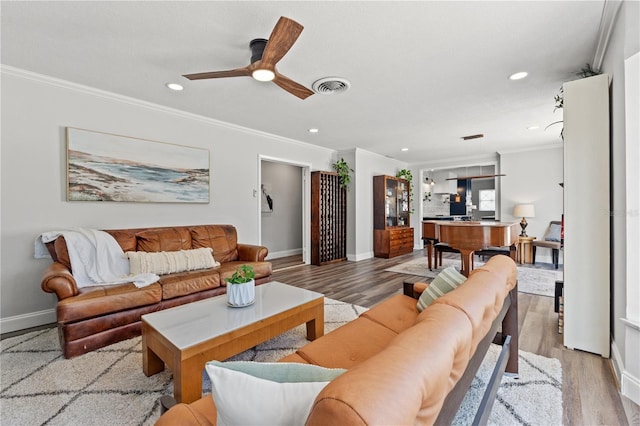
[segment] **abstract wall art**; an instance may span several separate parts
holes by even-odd
[[[208,203],[210,178],[209,150],[106,133],[67,127],[67,201],[108,201],[131,202],[187,203]]]

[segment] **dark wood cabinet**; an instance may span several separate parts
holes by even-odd
[[[410,184],[407,180],[384,175],[374,177],[373,205],[374,217],[374,255],[378,257],[389,258],[413,252],[414,243],[414,232],[410,225]]]
[[[311,173],[311,264],[319,265],[346,260],[346,189],[340,187],[339,176],[333,172],[316,171]]]

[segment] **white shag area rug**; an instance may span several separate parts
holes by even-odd
[[[172,375],[169,369],[148,378],[143,374],[141,341],[139,337],[121,342],[72,359],[64,359],[61,352],[56,329],[48,329],[2,340],[0,356],[1,375],[0,406],[0,422],[3,426],[24,425],[110,425],[153,425],[160,415],[159,397],[173,394]],[[560,425],[562,418],[561,368],[558,360],[543,357],[520,351],[520,379],[504,378],[493,408],[490,424]],[[235,360],[275,361],[306,344],[306,329],[303,325],[231,358]],[[498,351],[492,349],[478,373],[458,415],[457,425],[470,424],[490,373],[491,360],[494,364]],[[325,334],[355,318],[367,308],[325,298]],[[210,382],[204,373],[203,394],[210,393]]]
[[[562,270],[548,270],[521,266],[517,266],[518,274],[518,292],[534,294],[543,296],[554,297],[555,289],[555,281],[564,279]],[[460,271],[461,263],[459,259],[443,259],[443,265],[429,271],[426,258],[421,258],[417,258],[390,268],[385,269],[385,271],[405,274],[422,276],[430,280],[446,267],[454,266]],[[477,267],[485,263],[476,261],[474,266]]]

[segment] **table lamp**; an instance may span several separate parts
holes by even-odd
[[[531,218],[535,217],[535,210],[533,204],[519,204],[514,207],[513,216],[518,217],[523,217],[520,223],[521,229],[520,237],[527,237],[526,231],[527,223],[526,219],[527,217]]]

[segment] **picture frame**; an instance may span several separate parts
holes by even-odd
[[[208,149],[192,147],[76,128],[67,127],[67,201],[155,202],[160,203],[210,203],[210,157]]]

